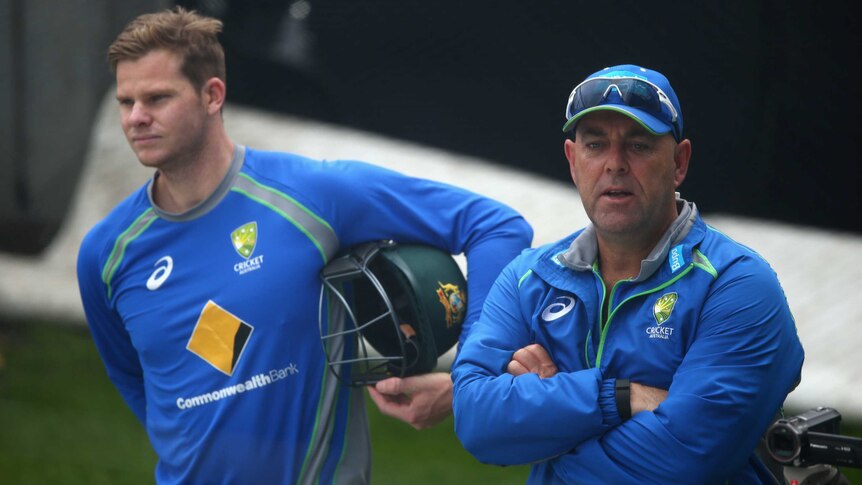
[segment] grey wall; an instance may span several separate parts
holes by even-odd
[[[106,48],[124,25],[138,14],[164,6],[170,2],[155,0],[0,0],[0,250],[28,254],[37,254],[50,242],[63,220],[76,185],[89,142],[91,129],[98,105],[112,81],[105,58]]]

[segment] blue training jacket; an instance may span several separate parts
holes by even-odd
[[[768,470],[754,453],[758,441],[799,379],[804,355],[791,313],[774,271],[758,254],[702,222],[694,205],[678,199],[680,215],[642,266],[640,275],[605,289],[597,265],[597,247],[592,225],[560,241],[539,248],[526,250],[504,269],[488,296],[481,317],[473,326],[453,367],[455,431],[466,448],[482,462],[502,465],[533,464],[528,483],[772,483]],[[617,378],[670,390],[666,399],[654,412],[641,412],[622,423],[614,401],[614,385]],[[556,364],[559,373],[545,380],[532,373],[514,377],[505,372],[514,351],[533,343],[542,344]],[[602,319],[602,302],[609,301],[607,316]]]

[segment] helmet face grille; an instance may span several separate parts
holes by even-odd
[[[365,327],[361,332],[366,341],[382,356],[403,356],[403,358],[394,358],[389,361],[389,372],[395,376],[411,375],[423,371],[428,372],[422,367],[416,367],[419,362],[419,350],[425,337],[421,331],[419,311],[409,292],[403,291],[404,283],[403,276],[383,258],[377,258],[369,263],[369,268],[376,277],[383,289],[395,314],[393,321]],[[367,321],[387,311],[386,301],[368,279],[357,281],[354,286],[354,301],[356,318],[360,322]]]
[[[367,385],[392,376],[402,377],[434,371],[438,357],[447,351],[457,342],[466,308],[466,280],[451,255],[438,249],[416,245],[398,245],[390,241],[368,243],[352,248],[349,253],[332,261],[321,273],[324,289],[321,295],[319,324],[324,351],[331,370],[341,381],[351,385]]]
[[[406,375],[405,358],[405,341],[401,338],[394,310],[375,275],[362,268],[354,273],[333,278],[324,278],[324,290],[321,295],[320,329],[324,352],[330,369],[339,380],[348,385],[359,386],[372,384],[389,377]],[[366,337],[365,333],[370,333],[377,346],[372,346]]]

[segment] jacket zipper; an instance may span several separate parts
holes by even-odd
[[[605,340],[613,318],[617,311],[626,303],[635,298],[659,291],[674,283],[692,270],[695,265],[692,261],[684,270],[674,277],[660,285],[651,289],[632,295],[621,302],[608,312],[608,317],[606,322],[602,322],[602,310],[604,306],[604,292],[599,309],[599,319],[601,331],[599,344],[596,357],[595,367],[601,369],[601,358],[604,350]],[[616,283],[611,290],[610,301],[613,302],[613,296],[619,284],[625,282],[629,282],[632,280],[622,280]],[[593,272],[601,281],[601,277],[596,268],[594,267]],[[587,343],[592,338],[589,333]],[[604,284],[602,281],[602,287],[604,290]]]

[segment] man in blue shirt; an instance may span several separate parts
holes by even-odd
[[[455,254],[465,253],[468,267],[468,310],[463,331],[477,318],[486,293],[502,267],[531,242],[532,230],[519,214],[500,203],[453,186],[410,177],[360,162],[312,160],[293,154],[255,150],[230,140],[221,117],[226,95],[224,52],[217,39],[222,22],[178,8],[140,17],[130,23],[109,48],[109,60],[116,75],[116,92],[123,132],[142,165],[156,169],[151,180],[120,203],[84,237],[79,253],[77,271],[85,314],[110,378],[146,430],[159,459],[155,473],[157,483],[368,483],[370,479],[370,443],[362,389],[341,385],[328,369],[317,323],[323,289],[319,271],[338,253],[364,242],[385,239],[433,246]],[[451,380],[446,372],[384,380],[368,390],[383,411],[420,428],[433,425],[451,413]]]

